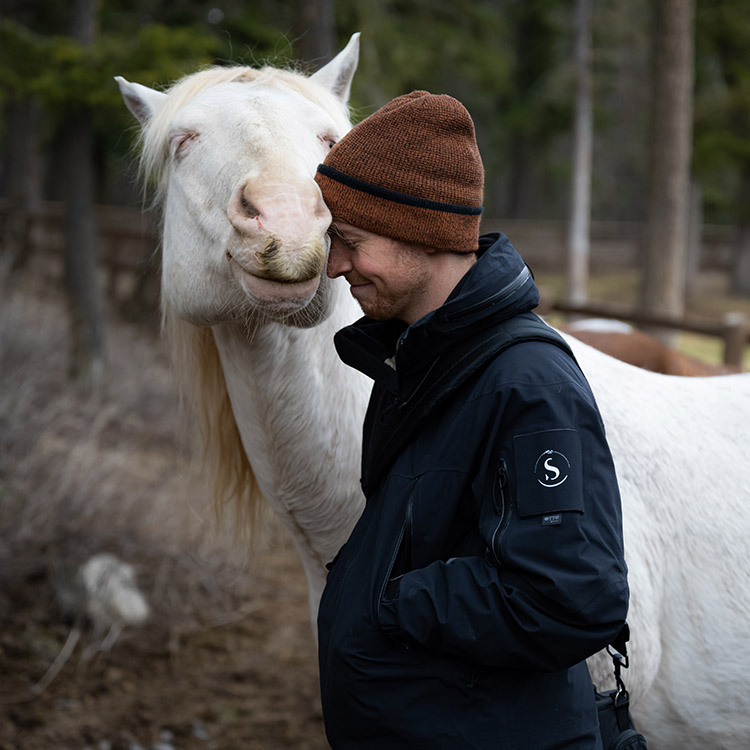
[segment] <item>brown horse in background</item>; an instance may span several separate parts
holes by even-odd
[[[559,329],[575,337],[579,340],[601,351],[622,361],[651,371],[670,375],[689,376],[710,376],[737,373],[740,368],[709,363],[683,353],[667,345],[658,339],[620,321],[599,319],[586,319],[562,324]]]

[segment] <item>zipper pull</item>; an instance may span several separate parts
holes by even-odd
[[[507,465],[505,459],[501,458],[498,465],[498,482],[497,486],[498,492],[493,493],[493,497],[496,513],[500,516],[503,512],[505,504],[504,490],[507,485]]]

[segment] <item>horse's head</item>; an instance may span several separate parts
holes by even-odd
[[[211,68],[184,78],[164,93],[117,78],[126,104],[142,125],[142,162],[147,179],[156,180],[164,210],[162,291],[166,302],[181,317],[198,325],[210,325],[226,320],[287,320],[311,323],[321,314],[327,281],[324,272],[328,242],[326,233],[331,217],[313,178],[317,167],[333,143],[350,128],[346,107],[358,56],[358,35],[354,35],[343,52],[311,77],[272,68]]]

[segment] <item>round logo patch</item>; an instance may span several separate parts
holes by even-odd
[[[536,461],[534,468],[534,474],[539,484],[547,488],[553,488],[562,485],[567,479],[569,475],[571,467],[570,463],[564,454],[551,449],[543,452]]]

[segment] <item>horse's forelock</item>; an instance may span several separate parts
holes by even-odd
[[[268,66],[258,69],[245,66],[213,66],[184,77],[165,90],[167,97],[162,106],[147,123],[140,133],[140,162],[144,185],[150,185],[156,189],[156,201],[161,203],[166,187],[165,181],[168,156],[168,135],[171,124],[178,111],[206,89],[223,83],[236,82],[248,82],[278,88],[285,88],[303,96],[335,117],[347,119],[347,107],[330,92],[301,73]]]
[[[206,89],[226,82],[252,80],[258,75],[258,71],[248,67],[235,66],[231,67],[213,66],[181,78],[164,91],[167,96],[162,106],[146,124],[142,130],[140,140],[140,162],[144,184],[154,183],[158,192],[157,199],[161,198],[164,187],[163,180],[168,154],[168,135],[171,124],[178,111]]]

